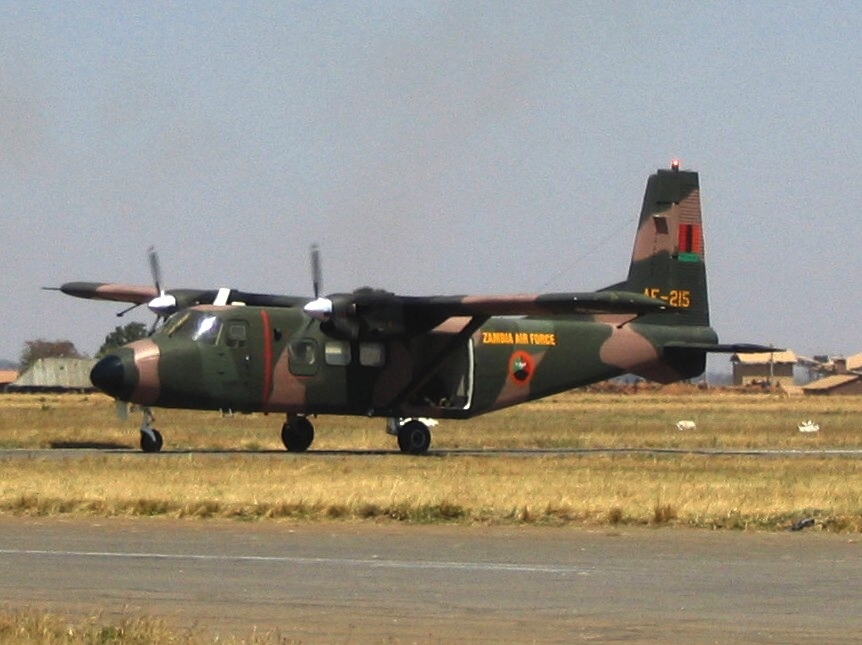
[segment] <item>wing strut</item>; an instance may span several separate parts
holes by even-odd
[[[463,345],[491,316],[485,315],[476,315],[456,334],[448,342],[427,365],[425,369],[417,375],[391,400],[384,407],[388,416],[398,416],[397,411],[406,399],[420,389],[430,379],[449,357]]]

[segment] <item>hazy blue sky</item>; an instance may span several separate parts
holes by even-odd
[[[862,6],[855,2],[609,2],[76,2],[0,3],[0,297],[3,323],[0,358],[16,359],[28,338],[67,339],[91,354],[118,322],[118,305],[72,299],[40,288],[76,279],[149,283],[146,249],[158,246],[167,287],[230,287],[278,293],[310,293],[308,246],[321,243],[326,292],[371,285],[413,295],[591,290],[624,278],[646,177],[676,156],[701,175],[713,324],[724,342],[772,342],[805,354],[862,352],[859,324],[862,264]],[[128,319],[150,322],[145,310]]]

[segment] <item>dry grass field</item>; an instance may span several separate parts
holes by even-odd
[[[146,616],[133,616],[112,620],[98,614],[71,619],[54,613],[31,610],[0,610],[0,643],[22,645],[102,645],[127,643],[135,645],[203,645],[207,643],[222,645],[287,645],[292,642],[282,638],[275,632],[266,632],[254,634],[246,638],[229,636],[225,637],[212,637],[203,630],[181,630],[159,619]]]
[[[314,450],[300,456],[284,452],[278,436],[283,417],[166,410],[156,411],[157,425],[166,438],[162,454],[85,450],[71,457],[44,452],[0,456],[0,513],[12,514],[147,515],[197,518],[230,517],[247,520],[277,518],[298,521],[379,521],[596,525],[640,524],[728,528],[783,529],[801,518],[812,517],[820,530],[862,531],[862,460],[857,456],[825,455],[762,456],[624,452],[628,449],[812,450],[862,449],[862,398],[789,398],[774,394],[676,389],[636,394],[575,392],[463,422],[444,422],[435,429],[432,449],[482,449],[484,454],[440,453],[418,458],[396,454],[394,439],[384,434],[382,419],[318,417]],[[116,419],[113,402],[100,395],[0,395],[0,447],[7,449],[137,447],[137,414],[124,421]],[[494,449],[580,449],[584,452],[533,455],[501,454]],[[818,434],[799,433],[796,425],[811,418],[822,426]],[[680,418],[696,421],[696,430],[678,431],[675,424]]]

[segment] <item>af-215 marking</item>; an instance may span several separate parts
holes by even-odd
[[[689,308],[691,305],[691,297],[690,290],[672,290],[665,292],[658,288],[645,288],[643,294],[649,297],[661,300],[668,303],[671,307],[680,308]]]

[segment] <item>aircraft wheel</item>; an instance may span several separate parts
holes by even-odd
[[[404,453],[417,455],[426,453],[430,447],[431,439],[431,434],[428,426],[418,420],[414,419],[406,423],[399,428],[397,437],[400,450]]]
[[[314,436],[313,424],[305,416],[295,416],[283,425],[281,435],[284,446],[290,452],[305,452],[313,442]]]
[[[149,432],[145,431],[141,431],[141,435],[140,446],[142,451],[149,453],[158,452],[162,449],[163,443],[163,438],[159,431],[150,427]]]

